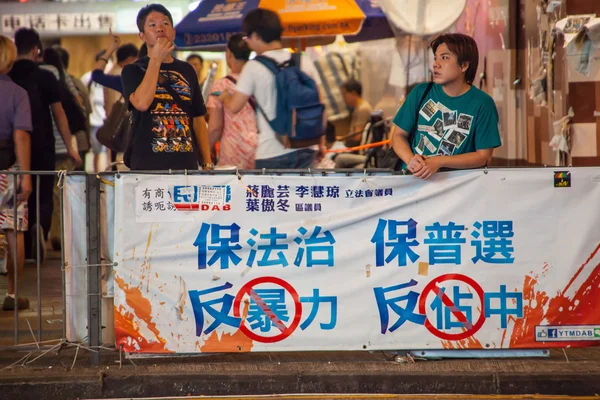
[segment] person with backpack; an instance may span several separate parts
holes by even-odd
[[[150,4],[141,9],[137,17],[139,36],[148,46],[148,56],[124,67],[122,77],[125,98],[132,113],[133,123],[131,141],[125,153],[125,164],[133,170],[197,170],[200,156],[203,169],[212,169],[208,132],[204,117],[206,110],[194,68],[187,63],[173,58],[171,53],[174,49],[175,32],[171,13],[161,4]],[[172,124],[172,129],[161,129],[170,122],[177,120],[182,127]]]
[[[31,112],[34,117],[32,122],[33,126],[31,137],[31,171],[55,171],[55,140],[52,128],[52,121],[55,121],[67,150],[68,156],[72,158],[76,166],[81,166],[83,162],[77,151],[75,140],[71,133],[66,115],[61,102],[61,92],[58,83],[52,72],[41,69],[37,63],[42,51],[42,47],[39,35],[34,29],[22,28],[16,31],[14,40],[17,48],[17,58],[9,75],[13,81],[26,90],[29,97]],[[48,233],[50,229],[53,206],[54,175],[41,175],[39,179],[40,217],[39,223],[42,231],[40,234],[42,251],[44,251]],[[25,238],[26,250],[26,258],[32,258],[38,235],[36,229],[36,217],[37,213],[36,196],[37,186],[34,182],[28,206],[29,212],[29,237]]]
[[[283,29],[278,14],[270,10],[258,8],[249,12],[244,19],[242,29],[245,33],[245,40],[251,50],[259,55],[244,66],[233,94],[226,90],[219,96],[226,110],[236,114],[243,110],[252,96],[256,100],[258,131],[258,146],[256,156],[256,168],[281,169],[307,168],[312,166],[316,158],[318,150],[317,145],[321,143],[324,132],[324,106],[320,103],[319,93],[315,82],[296,65],[282,45],[281,40]]]
[[[30,169],[30,133],[32,129],[32,120],[29,99],[26,91],[21,87],[13,82],[7,74],[11,69],[17,55],[17,50],[13,42],[5,36],[0,36],[0,90],[3,95],[3,100],[0,106],[0,170],[18,171]],[[17,175],[17,184],[15,188],[14,175],[0,173],[0,231],[5,231],[8,244],[8,249],[6,261],[8,284],[8,289],[3,302],[3,310],[25,309],[29,307],[29,300],[24,297],[15,298],[15,256],[17,263],[17,273],[21,276],[24,264],[24,233],[27,229],[28,207],[27,201],[32,191],[32,181],[30,175]],[[17,215],[15,215],[14,193],[17,189]]]
[[[479,56],[476,41],[467,35],[455,33],[441,35],[432,41],[431,47],[434,54],[433,73],[433,82],[418,85],[410,93],[394,119],[395,129],[392,135],[393,150],[402,162],[402,168],[422,179],[427,179],[442,169],[466,169],[483,167],[492,159],[493,149],[501,145],[498,127],[498,113],[493,99],[487,94],[473,86],[478,64]]]
[[[234,166],[240,169],[253,169],[255,165],[255,158],[258,141],[256,121],[256,113],[252,101],[249,101],[239,113],[235,114],[223,109],[223,104],[212,94],[207,103],[208,110],[210,117],[208,126],[211,148],[220,140],[217,166]],[[245,43],[241,34],[236,34],[229,39],[226,51],[226,62],[231,71],[229,75],[216,81],[211,88],[211,93],[219,93],[228,90],[234,90],[240,73],[247,62],[251,52]]]

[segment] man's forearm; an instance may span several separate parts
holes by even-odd
[[[156,86],[158,82],[158,76],[160,72],[160,62],[150,59],[146,72],[142,81],[135,91],[131,96],[129,100],[138,111],[143,112],[147,111],[154,99],[156,92]]]
[[[66,147],[69,152],[73,150],[72,146],[72,134],[69,127],[67,118],[64,110],[61,104],[57,103],[52,105],[53,116],[57,128],[64,142]]]
[[[16,130],[14,134],[15,151],[17,160],[21,170],[29,171],[31,167],[30,160],[30,135],[26,131],[20,130]]]
[[[204,163],[212,163],[210,149],[208,129],[204,117],[198,117],[194,119],[193,127],[194,125],[194,132],[196,136],[196,139],[200,148],[198,149],[201,153],[202,157]]]
[[[489,161],[491,159],[492,153],[491,151],[482,151],[478,152],[474,152],[468,153],[452,156],[440,156],[440,164],[442,168],[463,169],[478,168],[486,165]]]

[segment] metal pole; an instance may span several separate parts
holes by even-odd
[[[94,174],[86,175],[86,192],[87,208],[86,212],[87,228],[87,255],[88,275],[88,330],[89,346],[93,348],[100,346],[101,336],[101,281],[100,252],[100,182]],[[91,359],[92,365],[99,366],[99,352],[93,352]]]
[[[38,335],[37,340],[42,342],[42,329],[41,306],[42,301],[41,296],[41,257],[40,253],[41,251],[40,240],[41,242],[40,231],[41,227],[40,222],[40,178],[41,178],[38,174],[36,177],[36,244],[37,253],[36,254],[37,276],[37,287],[38,309]]]
[[[19,321],[18,316],[18,276],[19,270],[18,257],[18,234],[17,230],[18,226],[18,206],[17,202],[18,180],[18,176],[16,173],[13,177],[14,190],[13,193],[13,205],[14,219],[13,221],[15,250],[13,255],[14,279],[14,291],[13,295],[15,296],[14,321],[14,342],[16,346],[18,343],[18,325]],[[8,252],[11,252],[10,246],[8,246]]]
[[[66,294],[66,277],[65,254],[64,225],[64,211],[63,207],[64,203],[64,191],[63,187],[59,187],[59,195],[60,217],[60,229],[61,251],[61,267],[62,289],[62,339],[66,339],[66,303],[67,299]],[[67,179],[66,177],[62,177],[63,181]]]

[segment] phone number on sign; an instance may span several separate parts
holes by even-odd
[[[236,33],[232,32],[222,33],[198,34],[186,34],[185,39],[186,45],[193,45],[211,43],[225,43]]]

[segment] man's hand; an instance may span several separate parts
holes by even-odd
[[[109,28],[109,35],[110,43],[107,49],[107,53],[111,55],[121,46],[121,39],[118,35],[114,35],[112,32],[112,28]]]
[[[171,54],[175,47],[174,43],[163,37],[157,39],[157,41],[151,52],[150,58],[160,61],[161,63],[165,61]]]
[[[232,96],[230,92],[226,90],[225,90],[217,97],[216,98],[217,100],[222,103],[225,103],[226,100]]]
[[[78,152],[74,149],[70,149],[68,152],[69,157],[74,161],[76,167],[79,167],[83,165],[83,161],[80,156]]]
[[[438,172],[442,165],[441,161],[443,156],[435,156],[433,157],[429,157],[425,158],[424,163],[421,169],[413,175],[422,179],[427,179],[433,175]]]
[[[27,201],[32,191],[32,185],[31,176],[29,175],[24,175],[20,183],[19,190],[18,195],[17,193],[17,198],[19,202],[23,202]]]
[[[408,164],[407,167],[410,172],[414,174],[420,171],[424,165],[425,164],[425,160],[424,159],[421,155],[417,154],[415,154]]]

